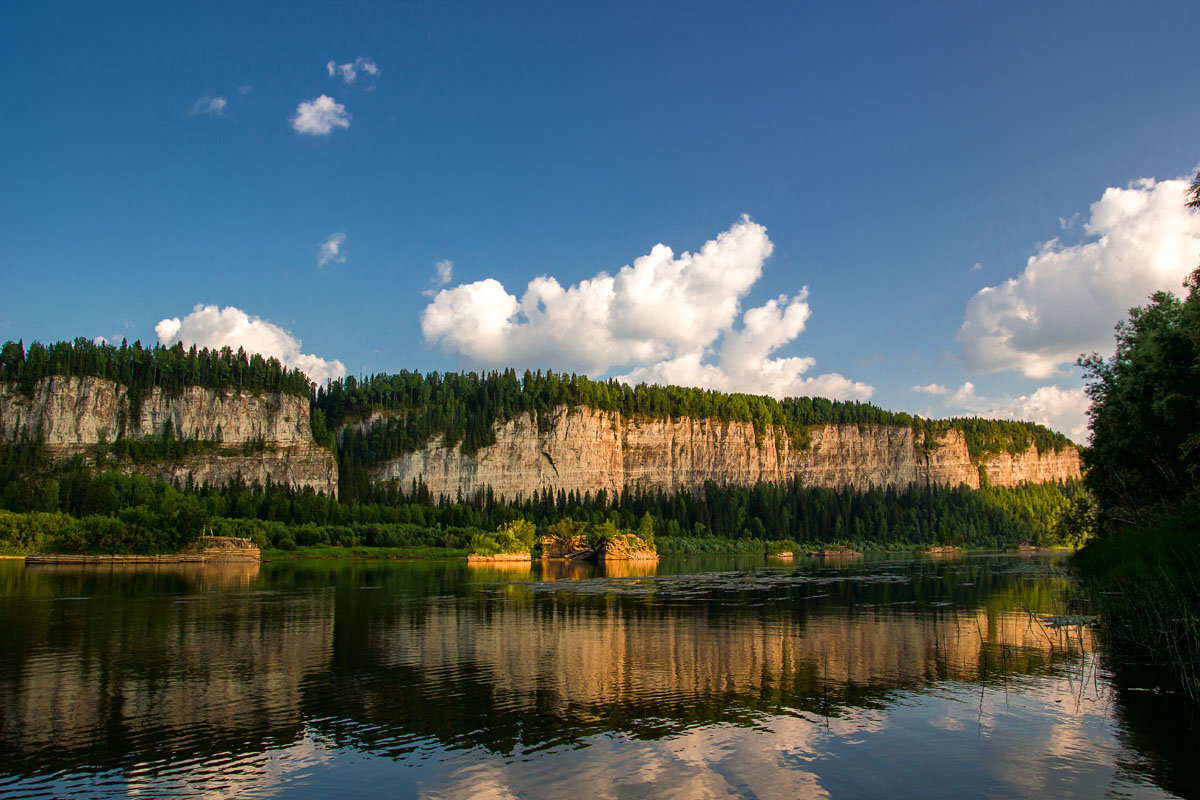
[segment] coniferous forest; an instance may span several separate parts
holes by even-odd
[[[753,550],[768,541],[841,542],[890,547],[959,544],[999,547],[1025,542],[1052,544],[1077,542],[1081,528],[1058,522],[1081,488],[1073,484],[982,489],[916,486],[862,491],[804,487],[798,482],[740,487],[709,485],[699,495],[628,491],[615,494],[540,493],[516,502],[500,502],[490,490],[470,499],[432,496],[424,486],[376,486],[367,478],[371,465],[420,447],[436,435],[470,453],[493,442],[493,423],[530,411],[543,423],[555,407],[581,405],[629,416],[717,418],[777,429],[799,447],[807,446],[807,426],[832,423],[906,425],[924,436],[946,429],[962,430],[973,457],[996,450],[1055,449],[1070,445],[1066,437],[1031,423],[965,418],[933,421],[863,403],[811,398],[774,398],[671,386],[631,385],[551,372],[429,373],[403,372],[313,386],[302,373],[244,351],[95,343],[80,339],[48,345],[7,342],[0,353],[0,377],[29,394],[40,379],[53,375],[102,377],[145,391],[156,386],[170,392],[194,385],[219,390],[274,391],[310,396],[314,439],[336,453],[340,475],[338,499],[278,485],[174,486],[105,469],[123,461],[175,460],[219,447],[219,443],[160,438],[117,441],[102,447],[93,460],[50,461],[35,441],[6,446],[0,454],[0,507],[9,511],[2,545],[17,550],[53,540],[66,549],[136,551],[175,549],[204,530],[237,531],[276,547],[315,545],[465,547],[472,534],[524,517],[542,528],[566,518],[597,526],[609,522],[627,530],[650,517],[662,552],[728,548]],[[379,411],[382,419],[369,426],[347,426],[338,441],[334,430]]]

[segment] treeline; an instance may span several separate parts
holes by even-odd
[[[14,382],[28,395],[45,376],[83,376],[109,379],[128,387],[131,409],[135,414],[146,391],[157,387],[174,394],[187,387],[278,392],[311,398],[314,440],[338,451],[343,492],[360,493],[369,467],[422,447],[435,435],[468,454],[495,443],[494,425],[522,413],[533,413],[544,430],[551,422],[548,412],[561,407],[584,406],[629,417],[714,419],[750,423],[760,432],[771,429],[800,449],[809,446],[808,426],[829,424],[896,425],[912,427],[919,440],[932,447],[935,432],[951,429],[962,431],[972,458],[999,451],[1022,452],[1032,444],[1041,452],[1067,447],[1069,439],[1034,423],[972,418],[936,420],[886,410],[869,403],[802,397],[777,400],[771,397],[676,386],[628,385],[615,380],[597,381],[575,374],[507,370],[482,373],[403,372],[334,381],[317,387],[301,371],[284,367],[278,360],[227,348],[216,350],[122,342],[119,346],[79,340],[44,344],[7,341],[0,350],[0,381]],[[385,417],[368,426],[351,425],[335,443],[334,432],[345,423],[360,421],[381,410]]]
[[[863,491],[803,487],[798,481],[731,488],[710,483],[700,495],[628,490],[617,493],[541,492],[516,502],[503,502],[489,489],[469,501],[433,496],[423,484],[413,483],[406,492],[394,487],[378,488],[365,498],[337,498],[277,484],[262,486],[233,481],[223,486],[174,486],[139,475],[96,471],[81,458],[57,463],[39,461],[33,448],[12,446],[0,449],[0,507],[15,512],[62,512],[79,519],[94,517],[116,518],[140,529],[163,531],[172,546],[223,520],[252,520],[276,525],[265,544],[280,546],[291,529],[307,528],[308,543],[358,545],[411,544],[464,547],[472,532],[490,531],[518,519],[530,520],[540,531],[567,517],[588,525],[613,524],[621,529],[635,529],[648,514],[656,535],[670,539],[717,537],[736,540],[791,540],[804,544],[846,542],[898,547],[943,544],[1001,547],[1019,543],[1074,544],[1081,532],[1059,523],[1071,501],[1082,493],[1078,484],[1041,484],[979,490],[920,485]],[[415,540],[414,530],[427,532]]]
[[[369,485],[369,467],[423,447],[434,435],[441,435],[447,447],[459,446],[467,455],[495,443],[494,424],[522,413],[533,413],[543,431],[550,425],[553,408],[581,406],[631,417],[702,418],[751,423],[758,431],[773,429],[788,437],[796,448],[809,446],[808,426],[829,424],[896,425],[912,427],[921,442],[933,447],[932,435],[941,430],[961,430],[972,458],[1000,451],[1023,452],[1033,445],[1041,452],[1061,449],[1071,444],[1066,437],[1034,423],[973,418],[934,420],[882,409],[869,403],[805,397],[776,400],[770,397],[684,387],[640,384],[633,386],[614,380],[596,381],[574,374],[526,371],[521,377],[511,370],[483,373],[417,373],[379,374],[359,380],[350,377],[317,388],[314,403],[332,427],[367,420],[374,411],[385,413],[371,424],[350,425],[343,431],[339,447],[342,493],[360,497]]]
[[[31,393],[39,380],[52,376],[96,377],[114,381],[127,387],[133,392],[159,388],[175,394],[190,385],[221,390],[228,389],[277,392],[307,397],[312,395],[312,383],[302,371],[285,368],[277,359],[230,349],[183,348],[182,344],[145,346],[136,340],[131,346],[124,339],[119,346],[94,342],[78,337],[72,342],[58,342],[46,345],[34,341],[27,348],[22,341],[7,341],[0,350],[0,381],[13,381],[27,394]]]

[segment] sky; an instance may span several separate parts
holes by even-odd
[[[771,394],[832,396],[933,416],[970,414],[1035,419],[1083,441],[1086,404],[1076,357],[1111,350],[1113,325],[1156,289],[1175,290],[1200,260],[1200,217],[1183,207],[1183,191],[1200,164],[1199,118],[1190,36],[1200,19],[1195,3],[464,3],[113,4],[41,1],[0,6],[0,85],[7,121],[0,131],[0,340],[104,339],[244,347],[281,358],[319,381],[347,374],[516,367]]]

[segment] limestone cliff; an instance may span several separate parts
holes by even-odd
[[[11,383],[0,383],[0,442],[41,440],[52,457],[91,452],[101,441],[112,443],[121,435],[132,438],[163,435],[168,426],[175,438],[220,443],[215,451],[187,457],[177,462],[122,464],[122,468],[164,478],[218,484],[240,475],[246,482],[275,482],[336,494],[337,482],[336,464],[332,454],[312,441],[308,398],[291,395],[228,390],[224,392],[193,386],[174,394],[155,388],[133,403],[126,387],[101,378],[52,376],[40,380],[28,396]],[[244,453],[239,446],[251,443],[262,445]]]
[[[980,464],[971,460],[963,433],[953,430],[939,432],[929,448],[905,426],[824,425],[810,429],[811,446],[800,449],[771,428],[756,432],[752,424],[704,419],[626,418],[617,413],[580,407],[552,409],[540,427],[534,415],[522,414],[495,426],[496,443],[469,457],[455,447],[445,448],[440,437],[432,438],[423,449],[389,461],[373,472],[374,481],[396,481],[406,489],[414,479],[422,479],[432,493],[468,497],[487,486],[508,499],[546,489],[583,492],[618,491],[627,486],[654,487],[670,492],[695,491],[708,481],[732,485],[751,485],[758,481],[781,482],[797,476],[808,486],[838,487],[905,486],[913,483],[980,486]],[[1040,454],[1032,445],[1021,454],[1002,453],[989,456],[982,463],[991,484],[1003,486],[1080,477],[1079,453],[1074,447]]]

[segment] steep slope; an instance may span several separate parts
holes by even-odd
[[[124,438],[162,437],[169,428],[171,437],[213,443],[209,451],[174,461],[122,462],[120,468],[159,477],[219,485],[240,475],[246,482],[275,482],[336,494],[336,465],[333,455],[313,441],[309,418],[309,401],[307,397],[278,393],[217,390],[191,386],[172,394],[158,388],[147,390],[141,398],[132,397],[125,386],[102,378],[53,376],[39,380],[27,396],[14,383],[0,383],[0,442],[41,441],[52,458],[93,452],[98,445]]]
[[[799,450],[772,428],[756,431],[751,423],[708,420],[633,417],[581,407],[552,409],[540,424],[535,415],[525,412],[494,426],[496,443],[467,456],[457,447],[444,447],[440,436],[433,437],[422,449],[401,455],[373,469],[373,481],[398,483],[405,490],[415,480],[423,481],[432,493],[469,497],[486,487],[509,499],[547,489],[595,493],[603,489],[610,493],[629,487],[657,488],[668,492],[695,491],[708,482],[750,486],[757,481],[780,482],[797,475],[806,485],[832,487],[906,486],[913,483],[980,486],[982,467],[993,486],[1080,478],[1079,450],[1071,446],[1041,454],[1031,445],[1022,453],[999,452],[976,462],[970,456],[963,432],[955,430],[938,431],[927,448],[910,427],[891,425],[827,425],[810,428],[811,447]]]

